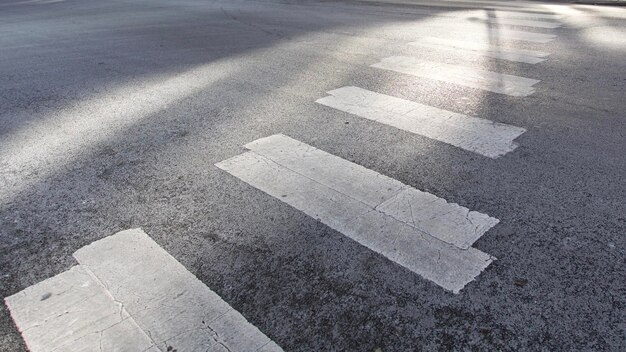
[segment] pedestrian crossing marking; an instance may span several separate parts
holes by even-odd
[[[140,229],[134,229],[117,233],[86,246],[73,253],[79,264],[67,271],[33,286],[5,299],[13,318],[32,352],[55,350],[76,351],[97,351],[102,346],[112,346],[106,350],[132,351],[198,351],[245,352],[249,351],[280,352],[281,348],[207,287]]]
[[[530,27],[542,28],[553,29],[561,27],[562,25],[561,23],[545,21],[539,21],[522,19],[506,18],[500,18],[494,17],[496,18],[490,18],[483,20],[489,22],[490,24],[503,25],[519,26]]]
[[[439,1],[419,1],[419,3],[413,0],[388,0],[388,3],[418,5],[421,7],[431,7],[440,8],[445,7],[457,9],[460,11],[464,11],[467,9],[474,9],[487,10],[501,12],[507,12],[513,14],[519,14],[519,16],[523,16],[526,14],[533,16],[537,15],[542,16],[552,16],[549,18],[560,18],[544,6],[540,7],[533,6],[534,4],[521,5],[514,1],[504,2],[497,2],[485,3],[483,0],[478,3],[475,1],[457,1],[453,2],[437,0]],[[374,2],[378,0],[362,0],[368,2]]]
[[[538,51],[510,48],[487,44],[486,42],[476,41],[465,41],[442,38],[430,37],[423,37],[418,40],[408,44],[414,46],[438,49],[458,50],[458,49],[475,52],[480,55],[498,59],[532,64],[536,64],[544,61],[549,54],[544,52]]]
[[[80,249],[74,254],[80,265],[87,267],[113,294],[116,300],[123,303],[125,308],[143,330],[161,347],[172,346],[180,351],[206,350],[210,348],[228,351],[255,351],[273,342],[199,280],[140,229],[134,229],[121,232],[93,243]],[[282,351],[276,346],[273,351]]]
[[[502,10],[498,10],[494,11],[494,15],[498,18],[504,18],[519,19],[521,18],[535,20],[558,20],[563,18],[563,15],[542,13],[519,12]],[[474,11],[467,12],[473,17],[488,19],[490,15],[486,14],[484,10]]]
[[[479,154],[492,158],[497,158],[517,148],[518,144],[513,141],[526,131],[524,128],[498,123],[445,110],[390,96],[355,87],[344,87],[327,92],[330,96],[316,100],[317,103],[400,129],[439,141]]]
[[[504,40],[513,40],[540,43],[544,44],[553,41],[558,35],[544,33],[540,33],[524,31],[514,30],[502,30],[497,33],[499,39]]]
[[[381,59],[383,60],[370,66],[373,67],[411,75],[423,78],[432,79],[460,85],[472,88],[479,89],[512,96],[523,97],[533,94],[535,90],[532,86],[541,81],[533,79],[512,75],[505,74],[469,67],[429,61],[421,60],[417,58],[402,56],[394,56]]]
[[[398,181],[283,135],[276,135],[260,139],[246,145],[249,151],[216,164],[220,168],[245,182],[316,219],[361,244],[448,290],[457,293],[495,259],[470,245],[499,220],[452,203],[413,188]]]
[[[12,317],[23,337],[30,352],[67,351],[82,351],[87,352],[103,350],[112,351],[157,351],[153,343],[128,314],[122,305],[116,302],[84,267],[76,266],[67,271],[29,287],[22,291],[5,299]]]

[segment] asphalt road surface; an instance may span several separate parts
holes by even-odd
[[[350,351],[475,350],[626,351],[626,8],[549,3],[440,1],[327,1],[3,0],[0,4],[0,297],[7,298],[0,308],[0,351],[100,348],[111,351],[116,342],[127,350],[184,351],[205,347],[219,350]],[[211,332],[204,337],[186,333],[200,330],[200,319]],[[223,312],[205,322],[208,311]]]

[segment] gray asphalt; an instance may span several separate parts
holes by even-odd
[[[558,38],[549,44],[503,43],[552,53],[546,62],[530,65],[407,46],[418,35],[444,35],[452,29],[482,28],[497,40],[499,27],[477,22],[461,23],[445,16],[452,9],[430,7],[431,15],[418,11],[422,7],[343,1],[145,1],[4,1],[0,2],[0,150],[19,150],[21,135],[40,125],[53,132],[60,122],[70,123],[55,148],[39,145],[40,154],[0,163],[0,297],[5,297],[76,265],[71,254],[80,247],[124,229],[140,227],[203,282],[287,351],[534,350],[622,351],[626,349],[626,65],[626,21],[584,8],[560,29],[509,27],[514,29],[557,34]],[[216,168],[214,164],[242,152],[244,143],[279,132],[460,205],[501,219],[473,246],[499,259],[457,295],[453,295],[291,207]],[[527,128],[514,152],[495,160],[316,104],[326,91],[350,84],[449,110]],[[404,55],[492,70],[541,80],[530,97],[512,97],[371,68],[371,64],[390,55]],[[26,348],[4,304],[0,306],[0,351],[22,351]],[[141,107],[120,112],[123,122],[101,122],[110,100]],[[73,121],[88,121],[89,133],[72,135]],[[162,83],[176,86],[176,92],[150,96]],[[195,77],[192,88],[175,77]]]

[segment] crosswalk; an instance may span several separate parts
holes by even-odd
[[[67,271],[27,288],[5,300],[13,318],[31,351],[259,351],[282,351],[281,347],[201,282],[140,229],[122,231],[86,246],[73,253],[78,264]],[[497,218],[451,202],[348,160],[279,133],[251,141],[244,146],[248,151],[214,164],[226,175],[236,178],[255,189],[308,215],[361,245],[453,294],[459,294],[497,259],[475,247],[474,243],[500,222]],[[524,127],[495,122],[480,116],[471,116],[390,95],[383,89],[376,91],[348,85],[330,90],[315,102],[338,116],[344,113],[461,149],[491,159],[502,158],[519,148],[517,139],[528,131]],[[427,80],[522,99],[536,93],[540,80],[468,66],[463,63],[435,62],[409,56],[380,56],[378,62],[368,63],[371,67],[418,80]],[[557,37],[553,34],[501,29],[498,43],[491,42],[479,32],[474,40],[424,35],[404,44],[413,48],[462,52],[520,64],[537,65],[549,58],[548,52],[505,46],[501,42],[549,43]],[[498,12],[497,24],[552,29],[559,28],[561,16],[538,13],[530,14],[508,10]],[[495,22],[482,14],[478,20]]]
[[[454,293],[458,293],[496,259],[472,247],[473,243],[500,221],[494,218],[448,202],[434,195],[413,188],[398,181],[283,135],[274,135],[245,144],[248,152],[215,164],[221,169],[262,191],[320,221],[355,241]],[[319,104],[495,159],[515,150],[519,146],[515,141],[527,129],[449,111],[354,86],[344,86],[327,92],[328,96],[315,100]],[[371,67],[455,85],[521,98],[535,93],[535,86],[540,80],[450,63],[434,62],[406,56],[383,57]],[[492,43],[479,36],[475,42],[433,37],[423,37],[407,44],[417,47],[465,51],[496,59],[536,65],[550,56],[547,52],[507,47]],[[554,29],[561,26],[556,15],[536,14],[536,19],[522,19],[530,15],[522,13],[517,19],[514,12],[508,12],[505,19],[498,19],[498,24]],[[500,30],[500,40],[547,43],[555,39],[557,35],[515,30]]]
[[[495,259],[469,246],[500,221],[485,214],[477,213],[455,204],[450,204],[434,195],[419,191],[408,186],[402,186],[392,196],[373,206],[364,216],[350,217],[346,220],[320,220],[340,232],[453,293],[458,293]],[[526,132],[525,128],[498,123],[429,106],[357,87],[348,86],[328,91],[329,96],[316,100],[319,104],[438,141],[494,159],[513,151],[518,145],[514,140]],[[427,79],[510,96],[523,98],[535,93],[535,86],[540,80],[470,67],[464,65],[429,61],[407,56],[388,56],[381,59],[371,67]],[[409,43],[411,46],[430,49],[459,50],[497,59],[530,64],[536,64],[545,60],[549,53],[516,48],[503,47],[480,36],[475,40],[458,40],[428,36]],[[251,152],[224,162],[217,166],[271,195],[274,188],[258,181],[268,171],[257,167],[266,158],[278,166],[293,170],[293,154],[289,165],[283,165],[282,161],[261,153],[247,145]],[[500,40],[547,43],[555,39],[557,35],[513,30],[499,31]],[[560,23],[547,21],[557,19],[551,15],[532,20],[517,18],[510,11],[505,20],[499,19],[499,24],[555,29],[561,27]],[[319,216],[321,210],[307,206],[298,208],[299,204],[288,199],[280,199],[312,216]],[[333,174],[328,168],[342,168],[321,162],[308,170],[327,175]],[[297,140],[274,145],[280,150],[298,151]],[[312,147],[307,146],[299,156],[303,159],[307,158]],[[253,178],[246,172],[242,173],[241,168],[255,169]],[[338,202],[327,193],[329,208]],[[413,227],[417,232],[408,230],[398,225],[394,221]],[[440,244],[437,240],[445,242],[449,247],[432,247]],[[350,183],[363,184],[356,178],[350,178]],[[306,178],[316,179],[311,174],[301,174]],[[354,194],[349,191],[338,191],[343,195]],[[272,140],[280,140],[286,137],[268,137]],[[529,16],[520,12],[520,17]]]
[[[318,220],[348,237],[447,290],[457,294],[496,259],[470,246],[500,221],[491,216],[473,211],[375,172],[284,135],[273,135],[245,144],[248,152],[220,162],[216,166],[252,186]],[[449,111],[354,86],[344,86],[327,92],[328,96],[315,100],[319,104],[369,120],[441,142],[490,158],[499,158],[519,147],[515,140],[527,129]],[[406,56],[383,57],[371,67],[455,85],[521,98],[535,93],[535,86],[540,80],[450,63],[434,62]],[[534,65],[547,60],[548,52],[506,47],[488,42],[479,36],[477,41],[469,41],[432,37],[422,37],[406,45],[447,50],[462,50],[497,59]],[[543,18],[521,19],[529,15],[521,13],[517,19],[512,11],[499,24],[553,29],[560,27],[560,23],[549,21],[560,18],[546,13]],[[555,39],[557,35],[514,30],[501,30],[500,40],[547,43]]]

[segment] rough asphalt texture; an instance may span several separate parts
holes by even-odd
[[[515,28],[559,35],[551,44],[519,43],[518,47],[551,52],[547,61],[533,66],[407,46],[418,35],[446,35],[445,25],[464,27],[449,18],[416,14],[409,7],[314,1],[66,1],[2,1],[0,12],[0,149],[12,134],[70,110],[88,100],[111,94],[137,98],[124,92],[205,67],[201,72],[219,76],[185,95],[131,121],[123,129],[87,144],[75,155],[55,159],[54,172],[2,171],[6,188],[24,181],[24,185],[0,202],[0,297],[5,297],[76,265],[71,255],[78,248],[123,229],[140,227],[220,296],[287,351],[534,350],[576,350],[617,351],[626,349],[626,76],[626,49],[617,37],[599,41],[597,22],[551,30]],[[474,247],[499,258],[457,296],[449,293],[296,210],[214,167],[215,163],[242,152],[245,143],[276,133],[284,134],[458,204],[496,217],[502,222],[477,241]],[[326,91],[350,84],[453,111],[527,128],[517,150],[496,161],[313,103]],[[525,98],[515,98],[380,70],[368,66],[383,57],[402,54],[430,60],[469,65],[541,80],[535,94]],[[4,305],[0,309],[0,351],[21,351],[26,348]],[[600,27],[626,34],[624,18],[603,18]],[[98,110],[80,115],[98,124]],[[496,39],[498,26],[486,28]]]

